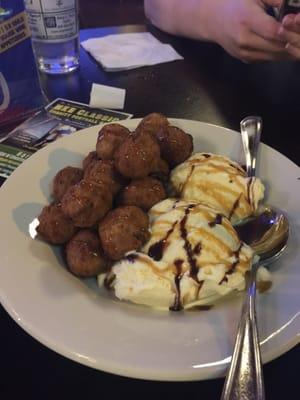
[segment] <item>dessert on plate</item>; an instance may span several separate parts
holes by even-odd
[[[56,174],[53,181],[52,194],[53,201],[43,209],[38,219],[37,231],[40,237],[51,244],[62,246],[69,271],[80,278],[97,277],[99,284],[111,289],[119,299],[162,309],[179,310],[207,304],[212,304],[219,298],[235,290],[242,290],[245,285],[245,274],[251,267],[254,254],[251,248],[241,241],[233,225],[252,215],[256,210],[264,194],[264,186],[258,178],[248,178],[243,168],[234,161],[224,156],[210,153],[193,153],[193,137],[181,129],[171,125],[163,114],[154,113],[144,117],[133,132],[116,123],[103,126],[99,132],[96,145],[83,160],[82,168],[67,166]]]
[[[251,267],[253,252],[251,248],[239,240],[237,233],[228,219],[214,209],[202,203],[181,201],[166,199],[152,208],[150,212],[150,239],[139,252],[131,252],[113,266],[110,275],[110,283],[119,299],[163,309],[177,310],[203,304],[210,304],[215,299],[236,289],[242,290],[245,285],[245,274]]]
[[[234,224],[245,219],[253,214],[257,210],[259,202],[264,198],[264,187],[260,179],[255,177],[248,178],[245,171],[238,163],[224,156],[208,153],[196,153],[172,170],[170,180],[172,186],[179,197],[188,201],[194,200],[203,202],[213,207],[228,218]]]

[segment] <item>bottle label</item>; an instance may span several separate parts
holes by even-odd
[[[31,31],[33,40],[57,42],[62,42],[77,37],[78,33],[77,1],[78,0],[25,0],[25,5],[28,16],[29,24]]]

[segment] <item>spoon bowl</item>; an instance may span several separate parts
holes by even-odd
[[[235,226],[235,228],[241,240],[250,246],[260,258],[260,262],[264,262],[264,265],[270,264],[280,257],[286,247],[289,235],[289,222],[283,211],[277,208],[269,206],[261,206],[256,214],[243,223]]]

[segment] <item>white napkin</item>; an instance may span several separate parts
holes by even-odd
[[[119,109],[123,109],[125,100],[126,90],[124,89],[109,86],[98,84],[93,83],[90,95],[90,103],[89,103],[91,107],[102,108]]]
[[[149,65],[153,65],[166,62],[184,59],[168,44],[164,44],[159,41],[151,34],[147,32],[143,32],[141,33],[126,33],[109,35],[102,37],[89,39],[81,43],[84,49],[90,53],[103,67],[107,71],[115,71],[131,69]]]

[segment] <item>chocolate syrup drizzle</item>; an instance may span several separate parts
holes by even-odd
[[[242,194],[243,193],[241,193],[234,203],[232,208],[229,214],[228,218],[230,221],[236,209],[238,208],[239,204]]]
[[[252,183],[254,178],[252,177],[248,180],[247,187],[247,198],[249,203],[251,207],[252,209],[253,207],[253,203],[251,200],[251,189]],[[241,193],[234,203],[232,208],[229,214],[228,220],[229,219],[230,221],[235,211],[238,207],[242,196],[242,193]]]
[[[215,227],[217,224],[221,225],[222,223],[223,215],[221,214],[217,214],[215,220],[212,221],[207,224],[211,227]]]
[[[234,169],[240,172],[241,171],[239,167],[238,166],[233,164],[234,163],[229,163],[230,166]]]
[[[183,309],[181,302],[180,283],[182,276],[182,266],[184,262],[182,259],[178,259],[176,260],[175,260],[174,264],[176,268],[176,272],[175,279],[174,279],[176,291],[175,294],[175,298],[174,303],[170,308],[171,311],[179,311]]]
[[[116,275],[114,274],[107,274],[104,280],[104,286],[107,290],[111,290],[112,288],[113,282],[115,281],[116,277]]]
[[[195,206],[194,204],[190,204],[185,210],[184,216],[179,223],[180,235],[184,242],[183,248],[185,250],[190,268],[189,273],[190,277],[196,281],[199,286],[199,290],[202,288],[203,281],[200,282],[197,276],[198,270],[197,262],[194,256],[195,254],[199,255],[201,251],[201,243],[197,244],[194,249],[188,239],[188,232],[186,226],[188,218],[190,212]],[[166,247],[168,238],[173,232],[177,223],[177,220],[167,232],[165,237],[151,246],[148,251],[148,255],[156,261],[160,261],[163,257],[163,253]],[[174,303],[169,309],[173,311],[178,311],[183,308],[181,303],[180,294],[180,283],[182,276],[182,266],[184,261],[180,259],[175,260],[174,264],[176,268],[175,283],[176,291]],[[222,219],[222,215],[216,217],[216,221],[213,223],[221,223]]]
[[[194,250],[194,254],[199,255],[201,253],[202,247],[201,243],[200,242],[195,246]]]
[[[189,172],[189,176],[188,174],[187,178],[182,186],[180,190],[180,195],[181,197],[183,193],[185,188],[187,185],[194,171],[195,167],[194,163],[191,167],[190,171]]]
[[[177,199],[174,203],[172,207],[172,209],[176,209],[177,205],[180,201],[180,199]]]
[[[180,230],[181,236],[184,241],[184,246],[183,246],[187,256],[190,267],[190,271],[189,276],[193,279],[198,283],[199,283],[199,281],[197,277],[198,267],[197,268],[197,263],[194,257],[194,252],[190,243],[187,237],[188,233],[186,227],[187,220],[190,213],[190,210],[196,206],[194,205],[189,205],[185,210],[185,214],[181,221],[180,222]]]
[[[172,226],[167,232],[165,237],[159,241],[150,246],[148,252],[149,257],[153,258],[155,261],[159,261],[162,259],[163,255],[163,253],[167,244],[167,241],[169,237],[173,232],[177,223],[177,222],[178,221],[174,222]]]
[[[243,246],[243,242],[240,242],[238,249],[234,252],[233,253],[236,259],[229,268],[226,272],[224,276],[220,282],[219,283],[220,286],[223,282],[227,282],[228,280],[227,275],[229,275],[233,273],[235,271],[236,267],[240,261],[240,253]]]
[[[134,263],[138,258],[138,254],[136,253],[129,253],[131,254],[126,255],[125,259],[129,261],[130,263]]]

